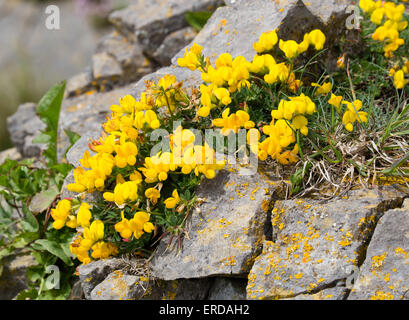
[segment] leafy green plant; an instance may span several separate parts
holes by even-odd
[[[20,293],[16,299],[58,299],[67,298],[70,291],[70,282],[75,270],[75,265],[72,260],[69,248],[74,232],[67,230],[63,232],[57,232],[50,225],[50,213],[58,198],[65,177],[72,168],[68,163],[58,163],[56,146],[57,136],[57,129],[61,104],[65,88],[65,82],[54,86],[43,97],[38,104],[37,113],[42,121],[46,124],[46,129],[36,138],[37,142],[46,143],[47,147],[43,153],[44,163],[35,159],[29,159],[18,161],[7,159],[0,167],[0,194],[2,201],[0,205],[0,231],[2,235],[0,242],[0,263],[5,257],[17,255],[23,252],[34,256],[37,264],[27,269],[27,274],[29,289]],[[54,288],[57,283],[50,283],[49,267],[57,265],[59,272],[58,283],[62,286],[58,289]],[[70,133],[72,141],[79,137],[74,133]]]

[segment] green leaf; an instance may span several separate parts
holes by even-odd
[[[34,233],[38,231],[39,229],[39,225],[37,220],[24,203],[23,206],[23,211],[25,215],[25,218],[20,222],[24,230],[25,231],[29,233]]]
[[[185,18],[188,23],[194,28],[199,31],[203,28],[212,14],[212,12],[208,11],[201,11],[199,12],[188,12],[185,14]]]
[[[37,298],[38,294],[37,290],[35,289],[27,289],[22,291],[17,295],[16,300],[34,300]]]
[[[65,264],[69,266],[73,265],[73,263],[70,257],[66,255],[66,250],[63,249],[61,244],[60,244],[56,242],[45,239],[37,239],[32,246],[34,250],[43,250],[47,251],[61,259]]]
[[[55,185],[53,185],[49,187],[49,188],[38,193],[33,197],[30,203],[29,208],[32,213],[37,214],[42,212],[48,208],[53,202],[56,197],[59,193],[59,188]]]
[[[48,164],[57,164],[57,136],[59,117],[60,111],[65,89],[65,80],[61,83],[56,85],[49,90],[42,98],[38,103],[36,111],[41,120],[46,124],[46,130],[42,132],[40,136],[36,141],[41,141],[47,143],[47,149],[42,153],[45,157]],[[48,140],[45,136],[49,136]]]

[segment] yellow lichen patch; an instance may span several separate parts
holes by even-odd
[[[394,296],[390,293],[385,293],[383,292],[384,291],[378,290],[375,295],[371,296],[371,300],[393,300]]]
[[[387,253],[386,252],[379,256],[374,256],[371,258],[372,262],[371,267],[373,268],[371,269],[380,268],[382,266],[387,255]]]

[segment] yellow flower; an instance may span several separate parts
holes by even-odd
[[[129,220],[124,217],[124,214],[122,210],[121,215],[122,220],[115,225],[115,230],[120,234],[122,238],[127,239],[131,238],[132,234],[137,240],[142,236],[144,232],[151,233],[154,229],[153,223],[149,222],[150,216],[148,213],[142,211],[136,212],[133,218]]]
[[[155,205],[160,197],[160,191],[154,188],[148,188],[145,192],[145,196],[150,200],[153,205]]]
[[[343,97],[341,96],[337,96],[333,94],[331,94],[331,98],[328,101],[328,103],[334,106],[339,113],[340,111],[340,106],[341,102],[343,99]]]
[[[344,114],[342,120],[346,130],[351,131],[349,132],[353,131],[353,124],[356,120],[357,121],[362,123],[367,122],[367,112],[359,111],[362,107],[362,103],[360,100],[356,100],[352,103],[347,101],[342,101],[342,105],[343,104],[347,105],[347,109]]]
[[[97,259],[106,259],[110,257],[111,255],[115,255],[119,252],[117,248],[114,244],[101,241],[98,242],[92,246],[92,255],[91,253],[92,258]]]
[[[214,90],[214,93],[217,98],[222,104],[227,105],[231,103],[231,100],[229,91],[225,88],[218,88]]]
[[[205,106],[206,107],[202,107],[197,110],[197,115],[201,117],[205,117],[209,116],[210,112],[210,108]]]
[[[60,229],[64,227],[71,211],[71,203],[68,199],[64,199],[60,201],[59,201],[56,208],[55,209],[51,209],[51,216],[52,216],[54,220],[53,225],[54,229]]]
[[[397,89],[402,89],[409,81],[409,80],[406,80],[405,77],[403,70],[398,70],[394,75],[394,84]]]
[[[311,86],[316,87],[318,87],[317,91],[316,89],[315,95],[321,95],[319,94],[325,95],[329,93],[332,89],[332,83],[328,82],[321,85],[320,85],[317,83],[311,83]]]
[[[274,30],[268,33],[264,32],[262,33],[258,41],[259,42],[253,43],[253,47],[256,52],[260,53],[272,50],[275,45],[278,41],[278,37],[276,31]]]
[[[175,189],[172,193],[172,197],[167,198],[164,202],[166,208],[171,209],[175,207],[180,201],[180,198],[177,189]]]
[[[321,30],[317,29],[316,29],[305,35],[304,40],[304,41],[308,41],[310,44],[314,45],[316,50],[322,50],[324,46],[326,39],[325,35],[324,34]]]
[[[292,127],[295,129],[299,129],[302,134],[306,136],[308,135],[308,129],[307,127],[308,121],[304,116],[301,115],[295,116],[292,121]]]
[[[177,60],[177,64],[181,67],[189,68],[189,69],[193,71],[197,69],[200,65],[198,56],[200,55],[203,48],[199,45],[195,43],[194,43],[192,47],[188,50],[189,49],[185,49],[185,53],[183,58],[178,58]]]
[[[90,225],[90,221],[92,217],[91,211],[89,210],[90,206],[90,205],[84,202],[81,204],[77,214],[77,221],[79,225],[83,227],[87,227]]]

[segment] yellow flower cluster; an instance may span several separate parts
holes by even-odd
[[[105,259],[111,256],[115,256],[118,252],[117,248],[114,244],[107,242],[109,243],[103,241],[104,235],[104,223],[100,220],[94,220],[89,227],[85,227],[82,234],[80,234],[74,242],[70,246],[70,250],[73,254],[77,256],[78,260],[85,264],[92,262],[89,254],[91,250],[91,257],[94,259]]]
[[[115,225],[115,230],[120,234],[122,238],[127,239],[131,238],[132,234],[137,240],[142,236],[144,232],[151,233],[154,229],[153,223],[149,222],[150,214],[146,212],[140,211],[135,213],[132,219],[126,219],[122,210],[121,215],[122,220]]]
[[[370,15],[371,22],[379,26],[372,36],[372,39],[378,41],[385,42],[384,50],[385,54],[385,57],[391,58],[393,56],[393,52],[397,50],[400,46],[404,44],[404,40],[399,37],[399,32],[407,28],[407,21],[403,21],[403,15],[406,7],[402,4],[397,5],[393,2],[387,1],[361,0],[359,4],[363,11]]]

